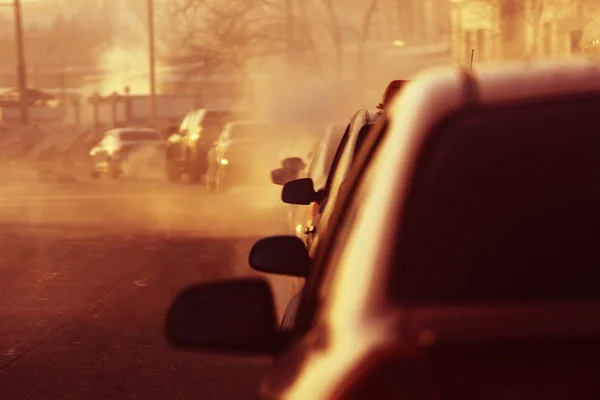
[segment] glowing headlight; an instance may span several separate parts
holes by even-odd
[[[221,159],[220,163],[223,165],[227,165],[228,164],[228,160],[226,159]]]

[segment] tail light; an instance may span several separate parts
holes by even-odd
[[[345,378],[345,381],[333,398],[340,400],[369,399],[437,400],[443,399],[438,386],[434,373],[428,366],[425,358],[421,357],[418,349],[406,349],[398,350],[390,350],[380,351],[373,355]]]

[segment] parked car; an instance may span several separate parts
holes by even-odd
[[[166,162],[166,171],[169,181],[178,182],[183,174],[188,175],[191,183],[199,183],[207,171],[207,160],[208,152],[213,146],[225,124],[234,120],[246,119],[250,112],[225,109],[200,109],[189,112],[181,123],[178,131],[170,136],[167,141]]]
[[[147,153],[148,157],[152,157],[158,160],[164,160],[165,142],[158,130],[147,128],[117,128],[106,131],[99,142],[90,150],[91,178],[97,178],[103,173],[107,173],[114,179],[121,177],[124,172],[123,166],[134,154],[142,152]]]
[[[296,276],[310,273],[292,334],[279,331],[271,288],[264,278],[245,278],[193,286],[180,293],[167,316],[167,339],[174,345],[227,353],[272,356],[275,360],[260,387],[260,399],[467,398],[471,399],[600,398],[600,384],[596,373],[600,360],[600,254],[597,250],[597,233],[600,222],[600,192],[598,182],[600,137],[595,124],[600,103],[600,71],[594,64],[579,60],[499,66],[471,72],[453,66],[422,74],[405,88],[367,138],[340,194],[329,229],[311,259],[302,240],[294,236],[265,238],[254,245],[249,260],[256,270]]]
[[[311,176],[291,181],[285,183],[282,193],[282,198],[285,203],[301,205],[309,204],[311,210],[301,229],[309,251],[318,240],[321,232],[325,231],[338,194],[352,166],[357,155],[369,133],[372,126],[376,123],[383,112],[397,93],[410,81],[406,80],[393,80],[387,86],[382,97],[382,101],[375,110],[361,110],[354,115],[342,137],[338,142],[337,150],[333,157],[326,176],[322,175],[316,180]],[[293,171],[283,168],[278,171],[280,176],[292,175]]]
[[[360,110],[352,118],[341,139],[325,182],[321,181],[316,183],[323,186],[315,186],[315,181],[309,177],[287,182],[282,188],[282,200],[286,203],[300,205],[313,205],[314,217],[308,218],[302,232],[306,235],[306,243],[309,249],[317,242],[321,231],[325,229],[331,213],[325,211],[333,209],[328,208],[328,204],[335,204],[338,193],[352,166],[356,156],[370,129],[381,116],[381,110]]]
[[[284,185],[290,181],[303,178],[311,178],[315,183],[315,187],[324,187],[328,176],[334,161],[335,155],[339,146],[345,131],[347,124],[335,123],[326,127],[325,134],[318,145],[312,156],[306,165],[300,157],[290,157],[282,160],[281,167],[272,171],[271,174],[273,183],[280,185]],[[312,225],[312,221],[319,209],[318,204],[313,202],[311,205],[293,205],[290,212],[290,231],[305,240],[307,235],[306,228]]]
[[[311,256],[314,252],[315,246],[326,231],[334,209],[334,205],[357,155],[369,132],[381,114],[382,110],[361,110],[355,114],[343,135],[335,154],[328,176],[319,190],[315,190],[315,184],[311,177],[302,178],[288,182],[283,186],[282,199],[286,203],[298,205],[308,205],[310,212],[303,222],[301,238],[305,243]],[[282,320],[282,329],[292,329],[303,288],[302,277],[296,279],[293,287],[297,292],[289,303]]]

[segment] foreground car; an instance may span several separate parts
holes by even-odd
[[[571,61],[562,63],[520,64],[469,73],[454,67],[427,73],[408,85],[367,139],[337,201],[329,231],[318,245],[312,263],[304,244],[295,236],[266,238],[256,243],[249,258],[254,269],[297,276],[310,272],[292,335],[278,331],[272,294],[268,282],[257,278],[219,282],[187,288],[176,301],[167,317],[167,338],[174,344],[212,351],[275,356],[274,363],[261,385],[260,394],[263,399],[501,399],[561,398],[594,399],[600,397],[597,369],[600,364],[600,254],[597,250],[597,233],[600,222],[600,193],[598,183],[600,135],[595,126],[600,99],[600,70],[588,62]]]
[[[91,165],[91,178],[98,178],[102,173],[107,173],[113,178],[118,178],[122,176],[124,172],[124,165],[130,160],[133,155],[143,153],[145,157],[153,158],[157,161],[162,161],[164,157],[165,143],[161,136],[159,131],[149,128],[119,128],[106,131],[102,138],[89,152]]]

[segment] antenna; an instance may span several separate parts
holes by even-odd
[[[474,53],[474,49],[473,48],[471,52],[470,65],[470,70],[472,70],[473,66]]]

